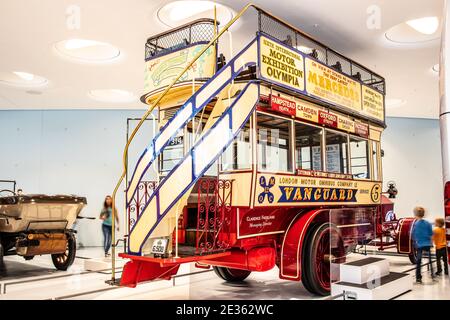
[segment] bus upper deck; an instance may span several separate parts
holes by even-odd
[[[245,69],[236,77],[236,81],[258,79],[288,93],[301,96],[313,102],[356,117],[384,126],[384,111],[385,79],[376,73],[332,49],[304,33],[262,10],[258,8],[257,15],[256,37],[258,42],[256,64]],[[201,19],[149,38],[145,45],[146,74],[145,89],[146,93],[142,98],[143,102],[151,103],[176,74],[181,71],[190,61],[217,33],[218,27],[212,19]],[[210,47],[179,80],[175,87],[194,82],[193,86],[197,88],[209,79],[227,63],[227,57],[221,52],[228,49],[219,45],[219,40]],[[229,38],[221,40],[230,42]]]

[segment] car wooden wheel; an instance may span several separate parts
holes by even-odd
[[[59,270],[66,271],[73,263],[75,258],[76,250],[76,242],[75,238],[73,234],[69,234],[68,237],[67,245],[66,250],[64,253],[58,254],[52,254],[52,260],[55,267]]]

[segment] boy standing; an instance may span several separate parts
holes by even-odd
[[[438,276],[442,273],[441,258],[444,265],[444,269],[445,275],[448,275],[448,268],[447,257],[446,242],[445,227],[444,229],[445,222],[443,218],[437,218],[435,221],[435,225],[433,237],[434,242],[436,249],[437,270],[436,275]]]
[[[422,207],[415,207],[414,210],[414,215],[416,218],[413,228],[412,233],[412,237],[415,248],[417,251],[416,279],[416,283],[422,283],[421,267],[422,259],[423,252],[427,252],[429,256],[429,261],[432,279],[434,279],[434,275],[433,271],[432,260],[430,251],[432,244],[432,240],[433,232],[431,224],[427,221],[423,219],[426,210]]]

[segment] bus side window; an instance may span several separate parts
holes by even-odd
[[[329,130],[325,130],[326,152],[326,172],[348,174],[347,156],[348,154],[348,135]]]
[[[350,136],[350,155],[351,173],[355,179],[369,179],[370,177],[369,154],[369,150],[368,141],[362,138]]]
[[[379,152],[379,142],[373,141],[371,141],[371,148],[373,172],[373,177],[372,177],[374,181],[378,181],[382,179],[380,179],[379,166],[379,161],[380,157]]]
[[[322,171],[322,140],[323,130],[324,129],[296,122],[295,125],[295,155],[296,169],[307,170]]]
[[[230,144],[222,155],[221,160],[221,171],[225,172],[229,171],[236,170],[250,169],[252,161],[251,148],[251,130],[250,128],[251,118],[250,118],[236,137],[231,144]]]
[[[260,113],[257,113],[257,147],[258,169],[265,171],[276,172],[292,172],[292,162],[291,135],[292,121],[285,119]]]

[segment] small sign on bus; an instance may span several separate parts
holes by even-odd
[[[281,113],[294,116],[296,115],[296,102],[280,97],[281,96],[270,95],[270,104],[272,109]]]

